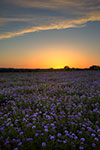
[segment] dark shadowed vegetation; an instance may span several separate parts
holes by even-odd
[[[63,67],[65,68],[56,69],[52,68],[44,69],[37,68],[39,69],[25,69],[21,68],[23,69],[9,68],[0,68],[0,72],[42,72],[55,71],[69,71],[80,70],[84,70],[82,71],[87,70],[100,70],[100,66],[93,65],[88,68],[71,68],[68,66]]]

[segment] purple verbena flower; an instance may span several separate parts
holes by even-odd
[[[84,142],[85,140],[85,138],[81,138],[81,141]]]
[[[17,146],[16,148],[12,149],[14,150],[18,150]]]
[[[63,143],[66,144],[67,142],[67,140],[64,140]]]
[[[36,133],[35,132],[35,136],[38,136],[40,134]]]
[[[22,133],[24,132],[20,132],[20,135],[24,134]]]
[[[18,146],[21,146],[22,144],[22,142],[20,142],[19,141]]]
[[[74,138],[75,140],[79,138],[77,137],[76,135]]]
[[[99,139],[95,137],[95,139],[94,137],[95,141],[99,141]]]
[[[58,138],[59,137],[63,135],[60,133],[57,134]]]
[[[98,129],[97,132],[100,132],[100,129]]]
[[[82,146],[80,146],[79,149],[82,150],[85,148]]]
[[[91,136],[95,137],[95,134],[93,133],[92,132]]]
[[[55,137],[54,136],[50,136],[50,139],[53,140],[54,140]]]
[[[33,127],[32,125],[32,129],[36,128],[35,124]]]
[[[47,128],[43,131],[48,132],[48,129]]]
[[[26,141],[32,141],[34,139],[30,138],[27,138]]]
[[[95,147],[97,145],[94,143],[92,143],[92,147]]]
[[[45,147],[46,145],[46,143],[44,142],[42,142],[42,146]]]

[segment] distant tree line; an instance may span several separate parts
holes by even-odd
[[[42,72],[53,71],[65,71],[78,70],[100,70],[100,66],[94,65],[93,65],[88,68],[83,68],[85,69],[79,68],[71,68],[68,66],[63,67],[65,68],[57,69],[52,68],[44,69],[39,69],[41,68],[35,69],[22,69],[8,68],[0,68],[0,72],[40,72],[44,71]]]
[[[66,71],[71,70],[100,70],[100,66],[94,65],[93,65],[88,68],[80,69],[82,68],[70,68],[69,66],[65,66],[64,69],[64,70],[68,70]]]

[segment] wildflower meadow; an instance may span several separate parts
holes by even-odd
[[[0,73],[0,150],[99,150],[100,148],[100,71],[93,71],[90,70],[86,71],[69,71],[35,72],[16,72]]]

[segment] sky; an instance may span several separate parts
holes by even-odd
[[[16,0],[0,0],[0,68],[62,68],[65,66],[80,68],[87,68],[93,65],[100,65],[100,0]]]

